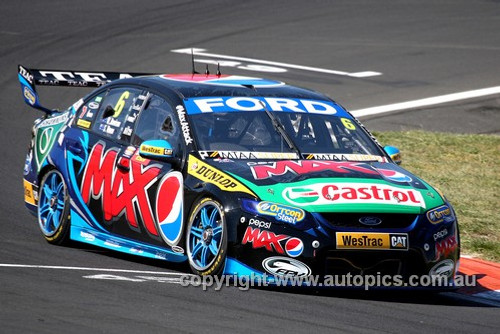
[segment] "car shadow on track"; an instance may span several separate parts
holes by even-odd
[[[158,259],[154,259],[128,254],[99,247],[88,244],[77,242],[72,242],[64,246],[65,247],[76,249],[91,253],[98,254],[101,256],[107,256],[107,257],[121,260],[132,263],[153,267],[156,268],[150,270],[159,271],[175,271],[188,274],[191,273],[189,267],[187,263],[182,263],[168,262],[164,260]],[[129,269],[134,269],[132,268],[126,268]]]
[[[343,288],[329,288],[297,287],[255,286],[238,285],[238,283],[230,280],[231,283],[226,286],[219,286],[219,290],[231,289],[238,290],[242,293],[248,293],[254,291],[266,291],[272,293],[279,293],[297,295],[310,295],[327,298],[335,298],[376,301],[399,303],[433,305],[455,306],[478,307],[500,307],[500,304],[494,303],[486,303],[482,300],[478,298],[472,298],[466,295],[455,292],[441,292],[421,290],[415,291],[383,289],[375,289],[365,290],[362,288],[351,289]],[[181,273],[192,274],[187,263],[179,263],[167,262],[163,260],[146,258],[101,248],[87,244],[72,242],[67,247],[84,251],[132,263],[150,267],[152,271],[175,271]],[[216,290],[215,286],[203,287],[203,289]],[[192,287],[202,289],[202,287]]]
[[[481,307],[500,307],[500,304],[496,305],[493,303],[486,303],[482,300],[478,298],[472,298],[460,294],[456,292],[440,292],[420,290],[416,291],[394,290],[386,289],[376,290],[350,289],[319,289],[304,287],[297,288],[285,287],[260,287],[256,289],[265,289],[281,293],[285,293],[305,295],[311,295],[328,298],[337,298],[376,301],[411,304],[435,305],[452,306]]]

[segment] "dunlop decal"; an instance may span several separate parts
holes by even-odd
[[[243,192],[255,196],[250,190],[241,183],[234,178],[227,174],[215,168],[191,155],[190,154],[188,161],[188,173],[193,176],[205,182],[210,183],[215,185],[219,188],[225,191],[238,192]]]

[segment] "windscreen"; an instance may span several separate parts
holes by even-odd
[[[246,112],[208,113],[191,115],[191,121],[199,149],[205,151],[225,150],[231,151],[270,152],[297,152],[292,148],[288,146],[284,136],[288,136],[301,154],[338,154],[346,156],[350,160],[380,160],[383,155],[378,147],[364,130],[352,119],[338,116],[307,113],[272,112],[273,118],[264,111]],[[282,126],[284,131],[278,131],[277,126]]]

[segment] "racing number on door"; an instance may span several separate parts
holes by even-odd
[[[126,101],[129,97],[130,95],[129,91],[124,91],[118,100],[114,108],[115,112],[113,115],[114,118],[118,117],[122,111],[125,105]]]

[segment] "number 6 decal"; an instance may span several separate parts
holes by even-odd
[[[346,129],[351,130],[356,130],[356,129],[355,125],[351,122],[352,121],[346,118],[341,118],[342,123]]]
[[[116,104],[114,109],[115,111],[115,113],[113,115],[114,118],[118,117],[122,111],[125,105],[127,99],[128,99],[130,95],[129,91],[124,91],[126,92],[123,92]]]

